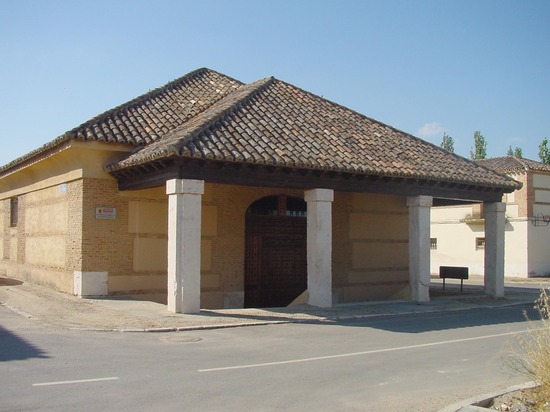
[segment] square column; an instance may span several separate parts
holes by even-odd
[[[484,203],[485,225],[485,251],[484,255],[485,265],[484,281],[485,285],[485,294],[489,295],[495,298],[504,297],[504,279],[505,227],[505,213],[506,207],[505,203],[500,202]]]
[[[305,191],[305,200],[307,203],[307,257],[308,283],[309,304],[318,307],[332,307],[332,203],[334,198],[334,194],[333,190],[327,189],[313,189]]]
[[[411,300],[418,303],[429,302],[430,298],[429,294],[430,278],[430,211],[432,204],[432,197],[428,196],[407,197],[407,205],[409,209],[409,279],[411,294]]]
[[[167,304],[169,312],[178,313],[200,313],[200,267],[201,255],[200,251],[201,237],[201,204],[204,191],[204,181],[179,179],[174,179],[166,182],[166,192],[169,198],[168,225],[168,287]]]

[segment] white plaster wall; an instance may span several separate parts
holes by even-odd
[[[548,175],[537,174],[533,174],[533,187],[538,188],[550,188],[550,176]]]
[[[432,223],[430,237],[437,238],[437,250],[431,250],[431,273],[439,274],[439,266],[464,266],[469,267],[470,274],[475,275],[483,275],[484,271],[484,250],[476,251],[476,238],[485,236],[483,224],[469,225],[456,221],[453,223],[442,224]]]
[[[506,277],[528,277],[528,265],[527,242],[529,222],[524,220],[519,221],[507,221],[505,227],[505,265],[504,272]]]
[[[550,256],[548,250],[548,245],[550,242],[550,225],[533,226],[533,224],[525,222],[528,224],[529,240],[528,257],[528,272],[530,277],[549,276],[550,274]]]
[[[431,250],[431,273],[439,274],[439,266],[467,266],[471,275],[484,275],[484,250],[476,250],[476,237],[485,238],[485,228],[483,224],[468,224],[461,222],[442,224],[432,223],[430,238],[437,238],[437,250]],[[505,227],[505,276],[512,277],[527,277],[529,273],[527,251],[527,242],[528,230],[530,223],[526,221],[507,221]]]
[[[519,216],[519,206],[515,204],[507,204],[506,207],[506,211],[505,213],[506,217],[511,218],[518,218]]]
[[[532,223],[528,223],[528,272],[530,277],[550,276],[550,255],[548,252],[548,245],[550,241],[550,225],[540,222],[537,227]],[[535,188],[535,202],[533,206],[533,217],[536,218],[541,214],[546,216],[550,215],[550,176],[541,174],[533,174],[533,185]]]
[[[550,203],[550,190],[536,189],[535,192],[535,202],[542,203]]]
[[[533,216],[536,217],[540,214],[545,215],[550,215],[550,205],[538,204],[534,204],[533,207]]]
[[[435,207],[431,208],[431,222],[438,222],[442,223],[447,222],[454,222],[463,219],[468,216],[472,214],[472,206],[452,206],[448,207]]]
[[[519,205],[514,203],[517,197],[516,192],[505,195],[504,199],[507,203],[506,214],[507,220],[505,228],[505,276],[512,277],[533,277],[550,275],[550,255],[548,251],[548,245],[550,241],[550,225],[535,226],[524,217],[519,219]],[[432,208],[431,238],[438,238],[438,250],[431,251],[431,273],[438,273],[439,265],[461,265],[470,267],[470,274],[483,274],[483,264],[484,260],[483,251],[475,251],[475,237],[484,237],[484,225],[468,225],[459,221],[469,214],[468,207],[447,207],[443,208]],[[550,175],[533,174],[534,199],[533,210],[533,217],[540,215],[550,215]]]

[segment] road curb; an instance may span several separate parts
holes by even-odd
[[[489,411],[490,409],[483,407],[489,404],[490,401],[495,398],[517,390],[530,389],[539,385],[535,380],[521,384],[511,386],[501,391],[495,391],[480,395],[455,403],[437,411],[438,412],[467,412],[469,407],[473,405],[474,409],[470,408],[469,411],[478,410],[485,410]]]
[[[201,325],[179,326],[140,328],[107,328],[79,327],[67,328],[71,330],[79,330],[103,332],[136,333],[156,333],[179,332],[222,329],[248,327],[297,323],[305,323],[312,322],[319,323],[357,320],[380,317],[401,316],[415,315],[421,313],[437,313],[466,311],[480,309],[495,309],[505,307],[520,306],[532,303],[530,302],[512,302],[510,303],[497,306],[487,305],[481,305],[464,308],[459,307],[451,308],[444,308],[425,311],[405,311],[393,313],[375,313],[337,316],[331,317],[321,317],[314,319],[304,319],[268,320],[252,322],[241,322],[221,324],[207,324]],[[35,320],[41,320],[35,317],[31,317]]]

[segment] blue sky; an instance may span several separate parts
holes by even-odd
[[[0,0],[0,164],[4,164],[52,140],[63,133],[105,111],[200,67],[207,67],[245,82],[273,76],[378,120],[439,145],[444,131],[454,138],[456,154],[469,157],[474,131],[479,130],[487,138],[489,157],[505,155],[510,145],[522,147],[525,157],[538,160],[538,146],[544,137],[550,138],[550,1],[466,0],[447,1],[293,0],[203,0],[199,1],[127,0]]]

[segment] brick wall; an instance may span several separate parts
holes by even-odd
[[[523,185],[521,189],[514,192],[513,200],[512,204],[518,204],[518,217],[521,218],[532,217],[535,192],[532,182],[532,173],[522,173],[524,174],[510,176],[514,179],[520,181]]]
[[[109,272],[109,279],[113,276],[127,276],[132,274],[133,245],[131,236],[128,231],[128,200],[120,196],[118,191],[117,182],[113,179],[85,178],[82,183],[82,191],[83,195],[82,204],[82,271],[87,272]],[[96,218],[96,209],[105,207],[116,208],[116,219],[111,219]]]

